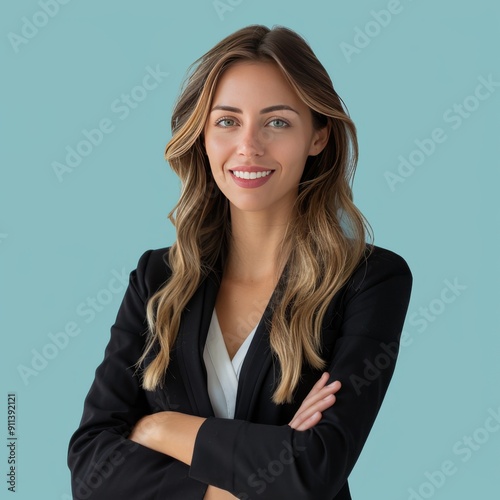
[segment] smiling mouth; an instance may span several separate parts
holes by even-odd
[[[238,178],[251,180],[269,176],[273,171],[274,170],[262,171],[255,172],[231,170],[230,172],[236,177]]]

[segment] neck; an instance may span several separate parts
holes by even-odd
[[[261,283],[267,281],[277,282],[282,270],[278,268],[277,258],[285,233],[289,218],[285,217],[272,216],[268,213],[260,212],[245,212],[231,209],[231,237],[228,257],[224,273],[227,279],[249,283]]]

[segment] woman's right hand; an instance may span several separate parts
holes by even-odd
[[[325,385],[329,378],[329,374],[325,372],[311,390],[296,413],[291,421],[288,425],[294,429],[300,431],[304,431],[313,427],[322,419],[322,412],[331,407],[336,401],[335,393],[341,388],[341,384],[338,380],[333,382],[327,386]]]

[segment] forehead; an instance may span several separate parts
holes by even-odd
[[[244,61],[240,61],[233,64],[225,70],[218,80],[213,100],[215,104],[219,104],[217,100],[227,98],[249,98],[260,101],[267,100],[281,100],[286,99],[297,103],[301,101],[294,90],[285,78],[277,64],[270,62]]]

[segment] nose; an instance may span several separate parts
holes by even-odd
[[[249,125],[246,127],[242,127],[238,144],[238,154],[249,157],[254,156],[261,156],[264,154],[265,144],[266,141],[263,132],[258,126]]]

